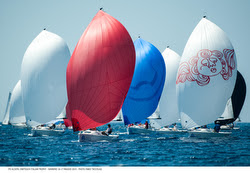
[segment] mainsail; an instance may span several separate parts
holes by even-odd
[[[177,105],[176,86],[176,78],[180,60],[180,56],[175,52],[169,48],[166,48],[162,54],[165,62],[166,70],[166,77],[164,86],[161,97],[159,103],[159,109],[160,119],[159,120],[155,119],[150,120],[151,126],[158,128],[177,122],[179,118],[179,114]]]
[[[113,120],[120,110],[130,85],[134,71],[135,61],[135,49],[131,37],[123,25],[117,20],[108,14],[100,10],[93,19],[84,32],[76,46],[68,65],[67,70],[67,87],[69,108],[74,131],[78,131],[100,126]]]
[[[11,96],[11,92],[9,92],[8,100],[7,103],[5,112],[3,121],[2,122],[3,125],[8,125],[9,123],[9,116],[10,104]]]
[[[62,111],[56,118],[59,119],[66,119],[67,118],[66,115],[66,104]]]
[[[21,80],[19,80],[14,88],[12,92],[12,95],[10,103],[10,124],[14,125],[17,124],[25,124],[26,122],[26,118],[24,112],[23,102],[22,99],[21,84]]]
[[[123,119],[122,110],[120,110],[116,117],[112,120],[114,121],[123,121]]]
[[[223,30],[213,23],[205,18],[203,18],[196,27],[192,33],[185,47],[180,63],[176,80],[177,88],[178,107],[180,113],[182,126],[185,128],[191,128],[195,126],[202,126],[214,122],[223,112],[227,102],[233,91],[236,79],[237,71],[236,57],[233,46]]]
[[[135,69],[131,85],[123,105],[122,110],[125,125],[133,123],[138,122],[150,116],[157,108],[162,91],[165,80],[165,76],[166,72],[165,65],[162,55],[156,47],[150,43],[140,38],[139,38],[134,42],[136,53],[136,62]]]
[[[45,123],[51,120],[56,118],[61,112],[67,101],[66,82],[66,70],[68,62],[70,58],[70,52],[68,47],[64,40],[56,34],[43,30],[32,42],[27,49],[24,55],[21,68],[21,82],[24,110],[26,116],[26,120],[29,122],[34,121],[40,123]]]

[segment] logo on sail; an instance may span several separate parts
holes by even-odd
[[[198,52],[196,56],[192,57],[189,61],[181,63],[179,68],[178,71],[177,77],[176,84],[181,83],[185,83],[186,79],[187,80],[191,82],[194,81],[200,86],[204,86],[208,84],[209,84],[210,80],[211,77],[216,76],[220,74],[224,80],[228,80],[232,75],[232,70],[235,69],[236,65],[234,58],[234,50],[232,49],[225,49],[224,48],[223,53],[217,50],[213,50],[213,51],[207,49],[203,49]]]

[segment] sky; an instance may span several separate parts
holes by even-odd
[[[189,37],[195,27],[205,14],[210,21],[211,21],[224,30],[232,43],[237,57],[237,67],[245,79],[247,86],[250,82],[250,74],[248,52],[250,48],[250,0],[150,0],[44,0],[40,1],[36,0],[0,0],[0,48],[1,52],[0,57],[0,123],[2,120],[5,112],[9,90],[11,92],[20,78],[21,65],[24,53],[31,42],[44,28],[62,37],[66,42],[72,54],[79,39],[86,28],[100,8],[103,7],[105,12],[109,14],[121,22],[128,31],[134,41],[139,37],[155,45],[162,53],[168,45],[169,47],[181,56],[184,48]],[[243,122],[250,122],[249,108],[250,96],[248,90],[244,106],[241,112],[240,117]]]

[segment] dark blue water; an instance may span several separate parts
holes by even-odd
[[[20,129],[9,126],[0,126],[0,166],[250,166],[250,123],[238,123],[237,126],[241,126],[239,130],[234,130],[231,136],[226,137],[208,138],[202,139],[191,137],[187,134],[177,135],[126,135],[126,130],[121,123],[112,124],[114,133],[121,133],[119,142],[78,142],[77,134],[70,133],[57,137],[42,136],[44,137],[35,137],[29,136],[31,130],[25,129]],[[102,130],[107,126],[98,128]]]

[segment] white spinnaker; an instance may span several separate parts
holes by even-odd
[[[4,118],[2,122],[3,125],[8,125],[9,123],[9,116],[10,104],[11,96],[11,92],[9,92],[8,100],[7,103],[5,113]]]
[[[21,80],[19,80],[15,86],[12,92],[12,95],[10,103],[10,124],[14,125],[15,124],[26,123],[26,118],[24,112],[22,97],[21,86]]]
[[[68,62],[70,58],[70,52],[68,47],[64,40],[56,34],[43,30],[32,42],[27,49],[24,55],[22,64],[21,69],[21,80],[22,92],[24,107],[26,118],[28,122],[35,121],[41,123],[45,123],[51,120],[56,118],[61,112],[67,100],[66,83],[66,70]]]
[[[223,30],[213,23],[208,20],[203,18],[198,24],[192,33],[185,47],[180,63],[176,80],[177,88],[178,107],[181,118],[182,126],[189,129],[195,126],[202,126],[213,122],[223,113],[225,106],[233,91],[236,79],[237,69],[236,57],[231,43]],[[191,123],[189,118],[193,121]]]
[[[165,62],[166,70],[166,77],[164,86],[162,94],[159,103],[159,110],[160,118],[162,119],[154,119],[150,120],[151,124],[151,126],[155,126],[153,127],[158,128],[177,122],[180,117],[179,116],[177,101],[176,90],[176,78],[180,60],[180,56],[175,52],[169,48],[166,48],[162,54]]]

